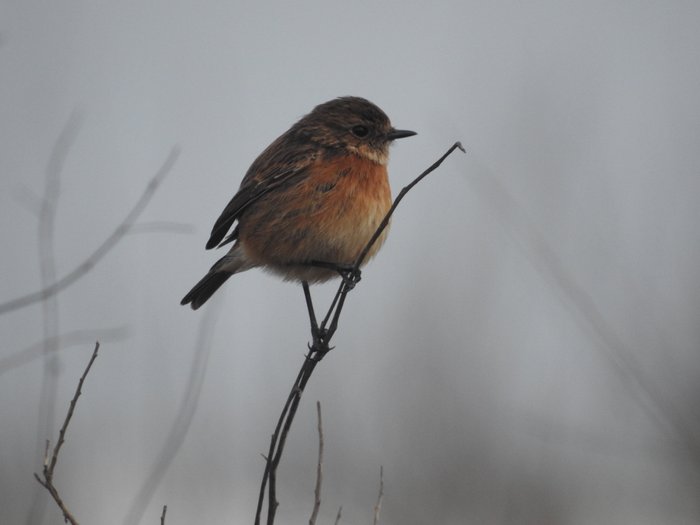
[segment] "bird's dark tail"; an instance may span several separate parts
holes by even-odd
[[[219,271],[211,270],[193,287],[181,301],[182,305],[190,304],[194,311],[204,304],[214,293],[234,272]]]
[[[257,266],[249,260],[244,251],[239,244],[235,244],[225,256],[220,259],[212,266],[210,270],[187,294],[181,301],[182,305],[190,304],[192,309],[195,310],[202,306],[231,275],[247,270]]]
[[[256,266],[256,264],[250,261],[242,247],[237,243],[230,250],[227,254],[216,262],[209,271],[187,294],[181,301],[182,305],[190,304],[194,311],[204,304],[224,283],[231,275],[247,270]]]

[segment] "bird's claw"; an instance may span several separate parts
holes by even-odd
[[[361,270],[353,268],[346,269],[337,269],[342,278],[348,291],[351,290],[355,287],[355,285],[361,281]]]

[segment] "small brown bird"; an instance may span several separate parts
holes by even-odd
[[[197,310],[232,274],[260,266],[289,280],[322,282],[337,276],[352,265],[378,227],[392,203],[387,171],[389,146],[393,140],[416,135],[413,131],[394,129],[385,113],[373,103],[358,97],[340,97],[319,105],[266,148],[248,169],[239,189],[215,223],[206,246],[207,250],[235,241],[228,253],[218,261],[180,302]],[[374,256],[385,240],[385,229],[364,261]],[[233,231],[226,236],[236,221]]]

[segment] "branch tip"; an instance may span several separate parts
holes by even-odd
[[[305,387],[312,374],[315,367],[326,354],[333,349],[329,344],[337,328],[339,318],[347,295],[354,285],[344,278],[340,284],[327,313],[322,322],[318,324],[307,282],[302,282],[311,328],[313,343],[307,345],[309,349],[281,413],[271,439],[269,454],[266,459],[266,464],[261,483],[254,525],[261,524],[262,510],[266,487],[268,504],[267,525],[273,524],[278,503],[276,496],[276,474],[289,430]],[[394,211],[402,199],[413,187],[434,170],[456,149],[465,151],[460,142],[456,142],[436,161],[419,175],[397,195],[382,221],[353,264],[351,270],[353,274],[358,275],[361,266],[370,250],[387,226]],[[310,523],[314,523],[317,511],[316,505],[320,505],[322,451],[323,441],[320,402],[317,406],[319,425],[319,455],[315,506]],[[374,509],[375,525],[378,521],[383,494],[383,469],[380,469],[380,491],[378,501]],[[338,512],[335,524],[340,520],[341,508]]]

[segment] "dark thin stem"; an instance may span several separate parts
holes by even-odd
[[[99,342],[96,341],[94,351],[88,364],[79,380],[78,385],[73,398],[70,403],[69,410],[62,426],[59,432],[59,439],[54,449],[49,468],[50,475],[52,476],[58,459],[59,452],[65,441],[65,435],[69,424],[72,418],[78,399],[82,392],[82,387],[86,377],[90,370],[92,365],[98,354],[99,346]]]
[[[272,470],[272,463],[282,426],[287,415],[290,407],[298,390],[298,386],[301,382],[306,369],[308,358],[302,366],[298,374],[278,420],[275,430],[272,435],[268,454],[266,458],[266,465],[259,493],[258,503],[256,513],[255,524],[259,525],[260,522],[266,486]]]
[[[396,208],[407,193],[417,184],[429,174],[439,167],[446,158],[457,149],[466,152],[466,151],[460,142],[455,142],[440,158],[418,176],[409,184],[403,188],[394,200],[392,205],[373,235],[368,242],[365,247],[356,260],[353,266],[353,271],[357,273],[371,249],[388,225],[391,218]],[[341,284],[337,293],[338,298],[338,303],[334,313],[332,322],[328,329],[329,339],[335,332],[346,295],[351,289],[344,280]],[[329,318],[332,311],[332,307],[326,317]],[[321,328],[325,327],[325,318],[324,323]]]
[[[307,357],[303,366],[299,381],[292,393],[288,412],[284,420],[282,428],[278,438],[275,452],[270,464],[268,480],[269,480],[268,495],[268,508],[267,525],[273,525],[276,511],[279,504],[276,498],[276,474],[277,470],[291,425],[294,418],[305,387],[313,371],[319,360]]]
[[[467,152],[460,142],[455,142],[443,155],[409,184],[403,188],[395,199],[391,207],[375,232],[363,250],[358,257],[354,265],[354,269],[358,270],[369,252],[387,226],[393,213],[405,195],[417,184],[433,171],[439,167],[442,163],[455,149],[459,149],[463,152]]]
[[[327,330],[329,338],[333,336],[337,329],[339,318],[347,296],[347,294],[350,290],[344,282],[340,287],[341,292],[330,324]]]
[[[330,317],[334,311],[337,303],[340,297],[344,290],[344,286],[339,286],[339,287],[334,297],[327,313],[323,320],[321,325],[321,329],[325,329],[330,319]]]
[[[319,334],[319,329],[310,292],[309,286],[307,281],[302,281],[302,285],[305,297],[308,312],[311,326],[311,330],[315,341]]]
[[[77,525],[78,523],[65,504],[62,500],[56,488],[53,483],[54,472],[56,467],[60,451],[65,441],[65,436],[79,398],[82,392],[82,388],[85,380],[97,356],[100,345],[96,342],[92,355],[82,375],[79,380],[75,393],[70,403],[68,411],[61,428],[59,432],[59,438],[55,446],[49,460],[49,443],[47,442],[42,474],[43,479],[35,473],[35,478],[51,495],[63,514],[64,521]]]
[[[260,525],[266,486],[268,494],[268,506],[267,525],[273,525],[278,502],[276,496],[276,472],[283,452],[287,437],[305,387],[319,361],[333,348],[328,345],[337,328],[340,316],[348,292],[354,287],[344,278],[319,328],[307,282],[302,282],[308,311],[313,342],[310,347],[281,413],[271,440],[260,490],[255,520],[255,525]],[[394,211],[405,195],[419,182],[438,167],[456,149],[465,150],[457,141],[446,153],[405,187],[401,191],[377,229],[364,248],[349,271],[359,276],[359,269],[374,244],[387,226]],[[340,509],[336,521],[340,519]]]
[[[276,444],[276,436],[274,433],[271,437],[270,444],[267,456],[264,456],[266,464],[260,488],[254,524],[259,525],[261,517],[263,504],[270,470],[270,459],[274,453],[274,451]]]

